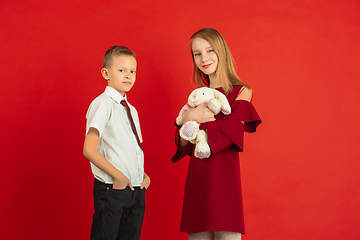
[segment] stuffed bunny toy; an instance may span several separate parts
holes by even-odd
[[[176,124],[180,126],[183,124],[182,113],[187,110],[195,107],[201,104],[205,104],[215,115],[221,111],[225,115],[229,115],[231,112],[231,108],[225,95],[218,90],[206,87],[202,87],[196,89],[189,95],[188,102],[181,110],[176,120]],[[195,157],[203,159],[207,158],[211,155],[211,151],[210,147],[208,143],[207,133],[203,130],[199,129],[200,124],[195,121],[187,121],[180,129],[180,135],[183,139],[187,140],[196,145],[194,153]]]

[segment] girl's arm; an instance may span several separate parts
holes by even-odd
[[[185,147],[189,142],[190,141],[185,140],[179,135],[178,150],[180,152],[182,152]]]
[[[226,148],[232,147],[236,151],[243,151],[243,140],[244,132],[255,132],[257,127],[261,122],[261,120],[251,102],[252,97],[252,93],[251,89],[243,87],[237,97],[235,102],[232,105],[232,113],[224,118],[223,120],[219,120],[215,122],[211,122],[207,124],[207,129],[209,144],[213,153],[218,152]]]
[[[251,102],[252,96],[252,90],[247,88],[243,86],[241,90],[240,90],[238,95],[236,99],[237,100],[245,100],[249,102]]]
[[[95,128],[91,127],[88,132],[85,138],[84,144],[83,151],[84,156],[88,159],[97,167],[106,173],[110,175],[113,179],[113,189],[125,189],[128,185],[131,190],[135,190],[134,189],[130,181],[122,172],[115,168],[112,164],[108,162],[98,150],[97,147],[99,140],[99,131]]]

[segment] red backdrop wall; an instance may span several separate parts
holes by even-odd
[[[103,91],[106,84],[100,74],[103,53],[110,45],[125,45],[136,51],[138,58],[137,82],[127,97],[138,108],[144,139],[146,171],[153,180],[146,197],[147,203],[142,239],[186,239],[186,235],[179,232],[183,190],[188,159],[176,164],[169,163],[175,149],[173,138],[173,123],[189,92],[195,87],[191,82],[191,61],[188,38],[201,27],[214,27],[222,33],[229,45],[235,59],[240,77],[254,88],[254,104],[263,120],[257,134],[246,134],[245,151],[240,155],[241,161],[246,229],[245,239],[360,239],[360,228],[359,156],[360,52],[360,5],[358,0],[248,1],[223,0],[219,1],[94,1],[74,0],[54,1],[2,0],[0,4],[0,87],[1,165],[0,231],[2,239],[88,239],[93,210],[92,195],[92,176],[89,163],[81,154],[85,130],[85,115],[90,102]]]

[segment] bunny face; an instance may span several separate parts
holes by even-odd
[[[205,87],[201,87],[203,88],[198,88],[193,91],[190,95],[188,101],[188,102],[191,107],[195,107],[203,103],[206,103],[211,99],[215,97],[212,89]]]

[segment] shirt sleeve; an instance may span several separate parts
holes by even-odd
[[[99,132],[99,136],[102,136],[103,131],[109,119],[111,111],[111,104],[107,101],[104,99],[98,98],[93,101],[89,107],[86,117],[87,118],[86,131],[86,135],[91,127],[96,128]]]
[[[186,145],[182,151],[179,151],[178,147],[179,145],[179,137],[180,139],[179,131],[181,126],[178,126],[175,122],[176,127],[175,134],[175,143],[177,147],[177,151],[176,152],[171,159],[172,162],[175,163],[182,159],[184,157],[188,155],[191,156],[193,148],[193,144],[190,143],[190,142]]]
[[[224,117],[223,119],[205,123],[199,128],[205,128],[207,129],[209,144],[213,154],[230,147],[236,151],[242,152],[243,150],[244,132],[248,132],[250,133],[255,132],[261,121],[260,117],[251,103],[247,101],[243,100],[237,100],[231,105],[232,109],[232,113]]]

